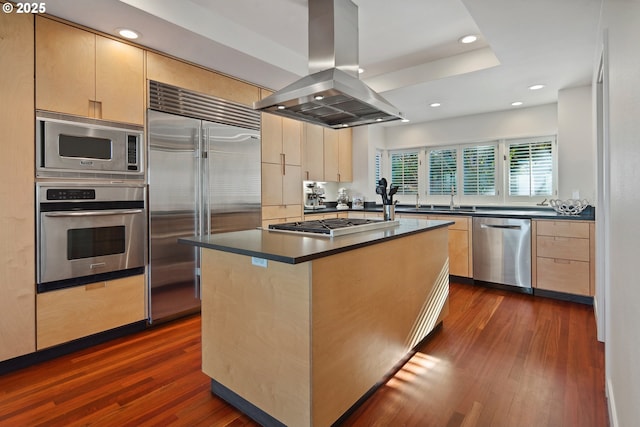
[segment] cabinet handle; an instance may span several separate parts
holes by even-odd
[[[339,172],[337,175],[338,182],[341,182],[341,175]]]

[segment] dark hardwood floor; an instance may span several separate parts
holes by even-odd
[[[486,427],[493,426],[603,427],[609,426],[604,387],[604,347],[596,341],[593,307],[467,285],[451,284],[450,315],[442,327],[401,370],[350,416],[344,426]],[[250,419],[210,394],[208,378],[200,370],[200,318],[194,316],[8,374],[0,377],[0,426],[257,426]]]

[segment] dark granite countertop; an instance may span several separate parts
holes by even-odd
[[[301,263],[370,245],[382,243],[386,241],[432,230],[454,224],[450,221],[423,220],[417,219],[400,219],[397,226],[376,230],[360,232],[331,238],[310,234],[289,233],[260,229],[256,229],[216,234],[202,237],[180,238],[178,242],[203,248],[217,250],[286,263],[293,264]]]
[[[591,221],[595,220],[595,208],[592,206],[587,207],[580,215],[563,215],[558,213],[549,207],[512,207],[514,206],[478,207],[474,208],[465,206],[451,210],[448,206],[424,206],[419,208],[409,205],[397,205],[395,209],[396,213],[441,215],[460,215],[484,217],[501,217],[562,220],[584,220]],[[329,206],[323,209],[317,209],[313,210],[307,209],[303,210],[305,215],[341,212],[378,212],[382,213],[382,205],[366,204],[364,209],[355,210],[351,209],[347,210],[338,210],[334,207]]]

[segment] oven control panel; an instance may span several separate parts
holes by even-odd
[[[51,200],[55,201],[60,200],[96,200],[96,193],[95,189],[58,189],[52,188],[46,190],[46,196],[47,200]]]

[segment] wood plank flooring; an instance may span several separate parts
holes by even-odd
[[[592,307],[468,285],[451,284],[450,314],[440,331],[391,379],[348,418],[345,426],[488,427],[493,426],[604,427],[609,425],[604,390],[604,347],[596,341]],[[258,426],[253,421],[210,394],[208,378],[200,370],[200,318],[195,316],[159,326],[155,328],[12,373],[0,377],[0,426]]]

